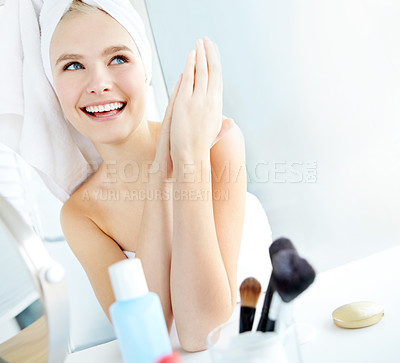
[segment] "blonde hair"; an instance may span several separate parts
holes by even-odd
[[[80,14],[88,14],[94,10],[102,10],[97,8],[97,7],[87,4],[80,0],[73,0],[70,7],[69,8],[66,12],[61,18],[60,21],[62,20],[66,17],[68,17]]]

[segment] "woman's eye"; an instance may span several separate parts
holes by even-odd
[[[83,69],[83,67],[80,63],[74,62],[68,64],[62,69],[67,70],[74,70]]]
[[[123,64],[128,62],[128,59],[126,57],[122,56],[118,56],[114,57],[111,61],[110,64]]]

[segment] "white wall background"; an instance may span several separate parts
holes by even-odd
[[[187,54],[194,46],[195,39],[207,35],[220,46],[224,76],[224,113],[234,118],[246,137],[249,182],[248,189],[259,197],[270,219],[274,238],[283,235],[290,237],[304,255],[308,256],[320,271],[372,253],[398,243],[400,235],[398,219],[400,215],[400,121],[400,3],[396,1],[334,0],[146,0],[147,6],[165,78],[170,92],[183,68]]]

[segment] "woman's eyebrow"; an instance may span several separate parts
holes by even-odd
[[[111,46],[107,48],[102,52],[102,56],[106,56],[120,51],[128,51],[132,53],[134,52],[128,47],[123,45],[117,45],[115,46]],[[63,54],[57,59],[56,63],[56,67],[60,62],[67,60],[78,60],[83,58],[83,56],[78,54]]]
[[[132,53],[134,52],[128,47],[124,45],[115,45],[117,46],[112,46],[105,49],[102,54],[104,56],[108,55],[121,51],[128,51]]]
[[[77,54],[62,54],[57,60],[55,65],[57,66],[59,63],[65,60],[69,60],[72,59],[77,60],[83,58],[81,55]]]

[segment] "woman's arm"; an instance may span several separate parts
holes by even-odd
[[[97,298],[106,315],[110,320],[109,309],[110,305],[115,301],[108,272],[108,267],[114,263],[126,259],[126,257],[115,241],[104,233],[90,217],[79,199],[79,195],[74,194],[62,207],[60,216],[62,228],[65,238],[74,254],[85,271]]]
[[[172,162],[170,156],[170,130],[172,111],[177,93],[180,85],[181,78],[180,76],[171,96],[165,114],[158,138],[158,142],[155,158],[148,175],[147,187],[147,191],[154,192],[147,195],[154,197],[146,200],[140,225],[140,231],[136,253],[136,257],[140,258],[142,263],[147,282],[150,290],[158,294],[162,303],[163,310],[168,329],[170,330],[173,317],[172,313],[170,289],[170,279],[172,236],[172,186],[170,178],[172,173]]]
[[[65,237],[71,249],[86,272],[96,297],[109,319],[109,307],[115,300],[108,272],[108,267],[113,264],[126,258],[119,245],[94,222],[91,216],[94,213],[90,210],[86,211],[85,206],[80,200],[79,194],[72,196],[64,205],[61,211],[61,223]],[[167,326],[170,328],[172,321],[172,315],[169,284],[172,230],[171,204],[169,200],[149,200],[145,202],[142,218],[141,228],[137,243],[136,255],[141,259],[150,291],[156,292],[159,296],[161,301]],[[130,221],[125,221],[128,229]],[[154,188],[159,187],[152,184]]]
[[[243,227],[246,193],[246,177],[243,139],[239,127],[235,127],[213,147],[211,154],[211,165],[209,155],[188,164],[190,171],[185,177],[179,175],[179,182],[174,183],[173,242],[171,268],[171,291],[172,305],[178,333],[182,347],[190,352],[205,349],[205,340],[208,333],[215,327],[229,318],[236,304],[237,290],[237,264]],[[212,180],[206,175],[212,169]],[[193,178],[201,177],[201,181],[193,181]]]
[[[206,337],[210,330],[228,319],[234,308],[237,290],[236,271],[244,218],[246,187],[244,144],[240,130],[236,127],[229,131],[212,149],[210,154],[209,145],[221,127],[220,118],[222,103],[222,81],[218,56],[216,48],[211,41],[205,39],[205,48],[200,41],[196,43],[197,56],[189,55],[178,96],[176,100],[171,127],[171,151],[174,181],[173,192],[173,233],[171,271],[171,293],[172,307],[181,344],[184,349],[191,351],[204,349]]]
[[[171,186],[166,184],[150,181],[146,190],[153,190],[161,193],[161,197],[166,196],[166,199],[158,198],[150,199],[146,200],[141,224],[141,228],[136,253],[136,257],[140,258],[146,278],[147,283],[150,291],[157,293],[160,298],[162,305],[165,319],[169,330],[170,330],[173,318],[172,314],[170,290],[170,279],[172,232],[172,201],[169,197],[171,193]]]
[[[85,211],[85,206],[78,194],[71,197],[64,205],[61,211],[61,223],[65,237],[71,249],[86,272],[96,297],[109,319],[109,307],[115,300],[108,272],[108,267],[113,264],[126,258],[119,245],[98,226],[90,216],[94,213],[90,210]],[[147,199],[145,203],[142,216],[141,228],[137,241],[136,256],[141,259],[149,289],[159,295],[162,305],[167,326],[171,328],[172,314],[169,282],[171,254],[172,226],[172,209],[170,200],[154,199]],[[148,188],[161,190],[162,186],[153,182],[148,184]],[[125,225],[129,228],[129,219]]]

